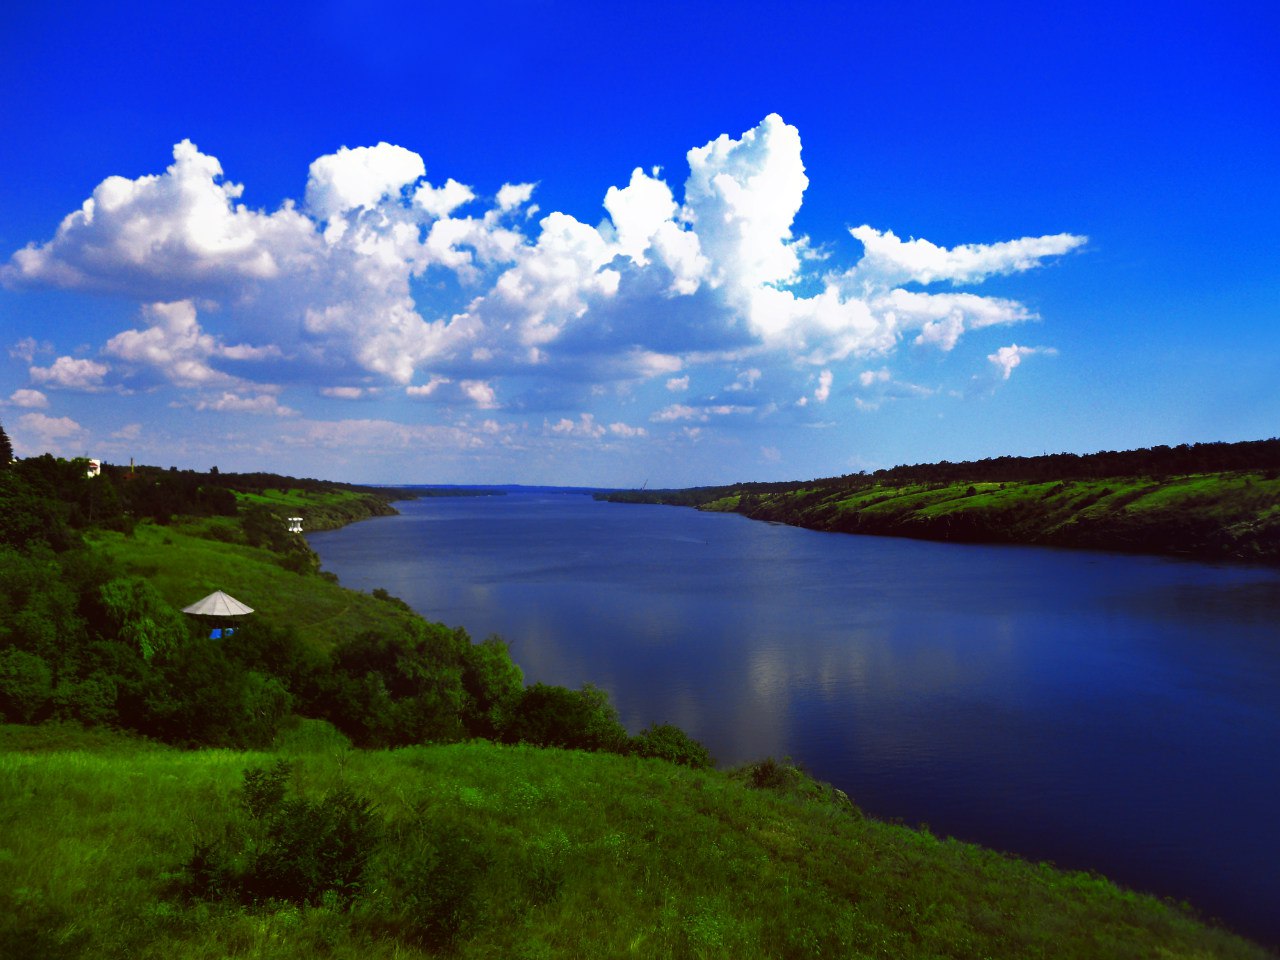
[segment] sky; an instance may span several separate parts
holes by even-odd
[[[1273,437],[1280,434],[1280,8],[1266,3],[1163,4],[1156,16],[1135,4],[653,2],[643,5],[553,2],[226,4],[85,4],[52,1],[0,11],[0,418],[17,452],[374,483],[518,483],[659,487],[832,476],[906,463]]]

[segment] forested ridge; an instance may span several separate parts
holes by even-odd
[[[956,463],[919,464],[801,482],[749,483],[681,490],[629,491],[603,496],[613,501],[662,503],[736,512],[754,518],[831,531],[971,542],[1020,543],[1157,553],[1212,559],[1231,559],[1270,563],[1280,562],[1280,439],[1156,447],[1130,451],[996,458]]]

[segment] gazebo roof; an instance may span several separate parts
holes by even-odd
[[[252,613],[254,609],[244,604],[220,590],[219,590],[184,608],[183,613],[205,616],[224,617],[240,616]]]

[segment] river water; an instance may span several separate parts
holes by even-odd
[[[787,755],[846,791],[870,815],[928,824],[933,831],[1072,868],[1096,870],[1129,887],[1183,900],[1263,943],[1280,941],[1280,570],[1079,551],[947,544],[823,533],[680,508],[602,503],[579,494],[517,493],[499,497],[426,499],[398,504],[401,514],[309,536],[325,567],[354,589],[386,588],[432,620],[466,628],[476,640],[495,632],[507,640],[528,681],[605,687],[633,733],[651,722],[674,722],[706,744],[722,765]]]

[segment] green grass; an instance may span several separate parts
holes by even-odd
[[[876,484],[859,488],[799,488],[757,495],[749,500],[731,494],[703,508],[741,511],[755,518],[780,521],[816,529],[918,537],[928,539],[1028,543],[1138,551],[1271,562],[1280,561],[1280,480],[1253,471],[1158,478],[1128,477],[1052,482],[963,482],[935,484]]]
[[[476,743],[375,752],[353,751],[313,722],[288,735],[296,791],[314,801],[344,785],[372,801],[385,836],[362,897],[347,911],[336,904],[243,906],[183,900],[168,894],[195,840],[216,841],[240,816],[237,797],[244,768],[270,764],[275,755],[224,751],[184,752],[97,735],[80,744],[74,731],[50,729],[43,749],[30,728],[0,728],[0,955],[44,957],[413,957],[425,955],[376,913],[389,876],[435,845],[466,852],[465,914],[455,954],[462,957],[1054,957],[1263,958],[1266,952],[1151,898],[1120,890],[1101,878],[1011,859],[973,846],[862,818],[819,792],[755,790],[725,773],[691,771],[653,760]]]
[[[301,634],[320,644],[330,644],[342,637],[401,620],[407,615],[392,605],[365,594],[351,591],[313,574],[294,573],[281,567],[268,550],[208,538],[208,529],[229,522],[220,518],[166,526],[139,524],[130,536],[112,531],[91,531],[86,538],[93,548],[108,557],[119,573],[148,579],[168,603],[179,609],[219,589],[231,594],[274,623],[295,623]]]

